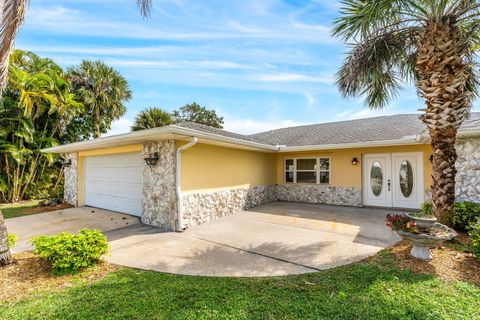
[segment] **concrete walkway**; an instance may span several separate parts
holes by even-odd
[[[26,240],[38,234],[49,234],[65,231],[75,232],[84,227],[100,229],[108,236],[111,247],[111,255],[105,258],[112,263],[149,270],[194,275],[221,276],[272,276],[313,272],[346,264],[363,259],[400,240],[398,236],[385,227],[384,221],[387,210],[278,202],[274,202],[190,228],[181,233],[166,232],[138,223],[138,218],[94,208],[76,208],[6,220],[8,229],[21,237],[17,251],[29,249]]]
[[[380,250],[397,242],[401,239],[386,227],[384,221],[387,211],[383,210],[280,202],[274,202],[190,228],[183,233],[161,232],[153,228],[141,225],[109,231],[108,236],[111,242],[111,256],[107,259],[113,263],[150,270],[193,275],[222,276],[272,276],[313,272],[351,263],[375,254]]]
[[[139,224],[140,222],[139,218],[124,214],[96,208],[83,207],[60,210],[14,218],[5,220],[7,226],[8,232],[16,234],[19,238],[16,247],[11,251],[18,252],[34,249],[28,242],[32,238],[39,235],[50,235],[65,231],[76,233],[82,228],[97,229],[103,232],[128,226]]]

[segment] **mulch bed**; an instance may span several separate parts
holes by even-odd
[[[384,250],[379,254],[368,259],[371,262],[378,262],[382,257],[382,253],[390,253],[393,257],[394,265],[403,269],[408,269],[415,273],[432,274],[446,281],[464,281],[480,285],[480,263],[474,255],[470,252],[466,252],[457,250],[448,245],[439,247],[432,250],[433,261],[422,261],[412,257],[410,253],[412,246],[408,241],[401,241],[395,245]],[[464,244],[469,244],[469,239],[467,235],[463,234],[459,234],[455,240]]]
[[[30,214],[34,214],[47,212],[57,210],[72,208],[73,206],[67,203],[60,203],[62,204],[54,205],[38,206],[30,208],[23,210],[22,214],[28,215]]]
[[[58,291],[82,283],[88,283],[99,280],[103,278],[110,273],[121,268],[118,266],[102,260],[97,266],[83,270],[79,274],[58,276],[52,275],[50,265],[47,261],[35,255],[31,252],[24,252],[13,255],[15,261],[13,264],[0,268],[0,303],[10,303],[31,297],[37,294],[44,292]]]

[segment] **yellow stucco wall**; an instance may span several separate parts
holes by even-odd
[[[97,149],[78,152],[78,174],[77,178],[78,186],[78,191],[77,200],[78,206],[85,206],[84,189],[85,163],[85,157],[92,156],[96,156],[113,154],[122,153],[142,151],[144,145],[140,144],[134,144],[134,145]]]
[[[431,176],[432,172],[429,158],[432,152],[430,145],[408,145],[404,146],[378,147],[347,149],[342,149],[311,152],[281,153],[277,154],[277,184],[284,184],[284,178],[283,174],[284,166],[284,159],[288,158],[303,157],[316,157],[327,156],[331,158],[331,186],[358,187],[362,187],[362,155],[368,154],[383,153],[412,152],[422,152],[424,165],[424,180],[425,190],[429,190],[431,183]],[[360,161],[357,165],[352,165],[351,160],[355,157]]]
[[[181,183],[182,192],[205,191],[219,189],[275,184],[276,180],[276,155],[274,154],[216,146],[204,144],[198,144],[182,152]],[[183,142],[177,142],[177,147],[183,145]]]

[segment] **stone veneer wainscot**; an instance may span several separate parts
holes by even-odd
[[[300,202],[318,204],[344,205],[349,206],[362,206],[362,195],[361,188],[349,187],[341,187],[321,185],[297,184],[285,184],[283,185],[278,185],[276,189],[277,196],[277,200],[292,202]]]
[[[480,138],[461,138],[457,140],[456,148],[457,152],[456,170],[457,168],[456,183],[456,199],[462,201],[469,201],[480,202]]]
[[[202,224],[217,218],[232,214],[236,212],[257,206],[269,202],[276,201],[276,193],[274,184],[266,186],[258,186],[246,188],[240,188],[210,192],[188,193],[182,194],[182,201],[184,216],[184,223],[186,227]]]

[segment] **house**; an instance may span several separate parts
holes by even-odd
[[[300,126],[274,130],[252,135],[242,135],[194,123],[183,123],[59,146],[42,150],[46,152],[65,154],[65,200],[75,206],[87,205],[140,216],[143,223],[169,230],[177,230],[206,222],[233,212],[275,200],[353,206],[367,206],[417,208],[428,198],[431,181],[431,150],[428,133],[424,125],[414,113],[355,120]],[[480,113],[473,113],[459,130],[456,192],[459,199],[480,201]]]

